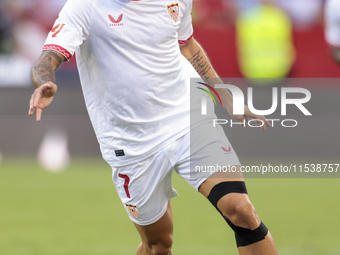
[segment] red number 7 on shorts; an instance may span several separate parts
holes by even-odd
[[[125,179],[124,186],[125,191],[128,198],[130,198],[130,194],[128,188],[129,183],[130,179],[127,175],[119,174],[118,176],[121,178]]]

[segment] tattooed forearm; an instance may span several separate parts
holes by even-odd
[[[47,82],[52,81],[54,84],[55,82],[55,78],[54,71],[52,65],[45,60],[37,62],[34,66],[33,66],[31,74],[31,80],[34,86],[37,87]]]
[[[200,76],[206,81],[207,81],[209,77],[208,78],[207,74],[211,69],[211,65],[208,60],[204,53],[200,52],[202,51],[200,50],[194,54],[189,60]]]
[[[52,51],[45,51],[38,60],[33,66],[31,72],[31,80],[34,86],[38,87],[43,84],[50,81],[54,83],[55,83],[55,71],[61,64],[64,60],[63,58],[56,53]]]
[[[188,43],[180,47],[181,51],[181,52],[189,61],[198,73],[205,83],[210,85],[213,86],[216,84],[218,84],[222,83],[217,74],[214,70],[206,54],[201,46],[192,38],[193,39],[190,39]]]

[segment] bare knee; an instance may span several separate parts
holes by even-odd
[[[152,255],[170,255],[171,253],[171,248],[173,243],[173,239],[171,235],[168,236],[163,238],[162,238],[156,242],[147,244],[149,247]]]
[[[254,208],[247,195],[243,194],[229,194],[224,197],[219,201],[218,206],[223,215],[227,217],[234,225],[248,229],[254,230],[259,226],[261,222]]]

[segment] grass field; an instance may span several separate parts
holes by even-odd
[[[111,169],[100,159],[73,160],[68,170],[58,174],[48,173],[39,168],[33,160],[20,160],[10,159],[0,164],[0,255],[117,255],[134,254],[140,239],[120,202],[111,179]],[[340,179],[248,179],[247,184],[251,199],[260,217],[271,231],[275,239],[281,255],[335,255],[340,253]],[[228,254],[237,255],[233,234],[225,222],[205,199],[174,173],[174,186],[180,195],[172,200],[175,228],[173,254],[178,255]]]

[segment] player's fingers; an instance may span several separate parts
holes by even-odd
[[[246,123],[250,122],[249,121],[249,119],[246,115],[243,120],[243,122],[242,126],[245,127],[246,127]]]
[[[40,99],[41,99],[41,93],[36,93],[35,91],[33,101],[33,107],[36,108],[38,107]]]
[[[265,128],[270,126],[270,124],[267,119],[263,116],[257,116],[258,121],[256,121],[257,125],[264,131],[267,129]]]
[[[38,123],[41,119],[42,111],[42,109],[38,107],[36,111],[36,120]]]
[[[271,126],[268,120],[265,118],[265,123],[267,127],[270,127]]]
[[[33,108],[29,108],[28,115],[31,116],[33,115],[35,109]]]
[[[266,125],[264,120],[259,120],[261,121],[256,121],[257,124],[261,130],[265,131],[266,129]]]
[[[34,102],[34,95],[33,93],[30,99],[29,108],[28,115],[32,116],[32,115],[34,111],[33,100]]]
[[[265,118],[261,116],[256,116],[255,120],[254,118],[256,124],[261,130],[265,131],[266,129],[266,127]]]
[[[245,127],[246,125],[246,116],[242,115],[236,115],[232,116],[238,121],[238,123],[241,127]]]

